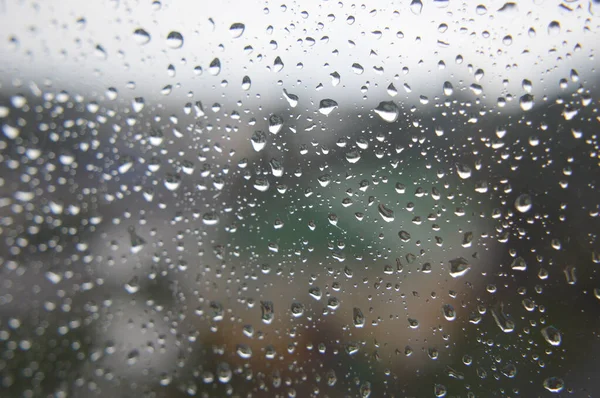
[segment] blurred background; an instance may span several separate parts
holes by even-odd
[[[303,3],[114,1],[5,1],[0,4],[1,103],[0,176],[0,395],[10,397],[133,396],[156,397],[497,397],[595,396],[600,319],[600,243],[598,66],[600,4],[590,1],[463,2],[421,1],[357,3],[313,1]]]

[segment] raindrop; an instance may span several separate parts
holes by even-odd
[[[269,127],[268,128],[270,133],[275,134],[279,133],[281,131],[283,124],[283,120],[281,116],[275,114],[271,114],[273,115],[270,115],[268,123],[269,123]]]
[[[443,305],[442,310],[444,316],[446,320],[450,321],[454,321],[456,318],[456,312],[454,308],[451,304],[447,304]]]
[[[229,29],[230,33],[233,38],[237,38],[241,37],[244,32],[246,26],[242,23],[233,23],[230,27]]]
[[[562,340],[561,334],[560,332],[556,327],[552,326],[548,326],[548,327],[542,329],[541,332],[542,336],[543,336],[547,343],[553,346],[558,346],[561,344]]]
[[[184,39],[180,32],[175,31],[171,31],[167,36],[166,42],[167,42],[168,47],[172,48],[173,49],[178,49],[182,47],[183,45]]]
[[[560,34],[561,28],[560,23],[557,21],[551,21],[548,26],[548,34],[551,36],[555,36]]]
[[[528,194],[523,194],[519,196],[515,199],[514,205],[515,207],[519,212],[524,213],[528,212],[532,207],[532,199],[530,195]]]
[[[258,131],[255,131],[251,138],[251,142],[252,146],[256,152],[260,152],[266,145],[267,140],[266,138],[266,134],[262,131],[256,130]]]
[[[219,74],[221,70],[221,63],[219,59],[220,58],[214,58],[211,62],[209,66],[209,73],[215,76]]]
[[[298,96],[294,94],[288,93],[286,89],[283,89],[284,96],[287,101],[288,101],[289,105],[293,108],[297,106],[299,99],[299,97]]]
[[[383,220],[387,222],[391,222],[394,221],[394,213],[391,209],[387,208],[384,204],[380,203],[378,206],[378,211]]]
[[[331,99],[324,99],[320,101],[319,108],[319,112],[324,115],[327,116],[334,110],[338,107],[338,103],[335,101]]]
[[[262,312],[261,318],[264,324],[271,324],[274,318],[274,307],[272,302],[270,301],[261,301],[261,314]]]
[[[279,72],[284,68],[284,64],[280,57],[278,56],[277,56],[274,61],[273,68],[275,72]]]
[[[461,163],[458,163],[455,165],[458,176],[462,179],[467,179],[471,177],[472,171],[470,167],[466,165]]]
[[[546,379],[545,379],[543,383],[544,388],[549,391],[553,393],[557,393],[562,391],[564,388],[564,382],[561,378],[555,377],[550,377]]]
[[[304,314],[305,308],[303,304],[296,302],[291,304],[291,311],[292,315],[294,318],[298,318],[302,316]]]
[[[248,91],[251,87],[251,81],[250,77],[246,76],[244,76],[242,80],[242,86],[241,86],[244,91]]]
[[[399,116],[399,109],[397,105],[392,101],[382,101],[374,110],[376,114],[378,114],[383,121],[390,123],[395,122]]]
[[[527,265],[525,261],[522,257],[518,257],[514,259],[511,265],[511,269],[513,270],[520,271],[524,271],[527,269]]]
[[[151,38],[150,34],[145,30],[141,28],[139,28],[135,30],[134,29],[133,36],[137,44],[144,45],[150,42]]]
[[[526,94],[522,96],[521,95],[519,102],[520,106],[523,111],[528,111],[532,109],[534,105],[534,97],[530,94]]]
[[[420,15],[422,11],[423,5],[421,1],[419,0],[412,0],[410,7],[411,12],[416,15]]]
[[[457,278],[463,276],[470,270],[471,266],[468,261],[464,258],[460,257],[452,260],[450,260],[450,277]]]
[[[354,306],[353,313],[353,322],[355,327],[358,328],[363,328],[365,324],[365,318],[362,312],[359,308],[355,307]]]

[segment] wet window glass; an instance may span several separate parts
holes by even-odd
[[[593,397],[599,390],[597,359],[600,355],[600,125],[599,100],[600,3],[596,0],[455,2],[446,0],[372,1],[189,1],[147,0],[59,1],[17,0],[0,3],[0,394],[5,397],[535,397]]]

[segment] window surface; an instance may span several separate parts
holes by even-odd
[[[591,397],[600,395],[597,373],[600,354],[600,125],[599,100],[600,3],[589,0],[491,2],[424,1],[173,1],[161,0],[47,1],[15,0],[0,3],[0,397]]]

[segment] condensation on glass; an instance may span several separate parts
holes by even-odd
[[[599,391],[596,360],[600,355],[600,238],[599,2],[587,0],[500,2],[413,1],[356,3],[339,1],[275,2],[132,1],[19,1],[0,4],[0,397],[139,397],[509,397],[592,396]]]

